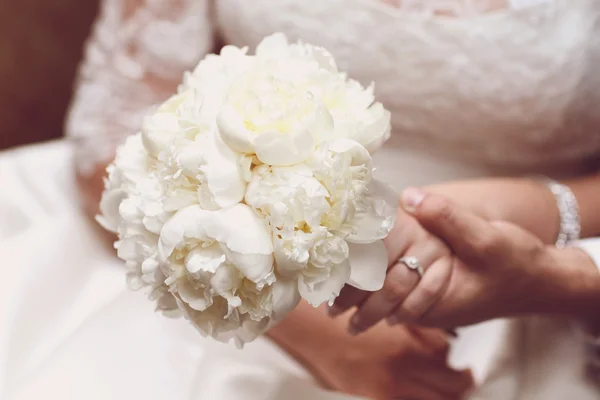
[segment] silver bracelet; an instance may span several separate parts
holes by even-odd
[[[555,197],[557,206],[559,211],[560,221],[559,233],[556,242],[556,248],[564,248],[569,243],[578,240],[580,236],[581,227],[578,202],[575,196],[569,187],[553,180],[546,180],[546,186]]]

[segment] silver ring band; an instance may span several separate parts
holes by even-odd
[[[398,262],[403,264],[409,269],[414,271],[418,274],[420,279],[424,276],[425,271],[421,264],[417,258],[413,256],[406,256],[408,257],[404,257],[400,258]]]

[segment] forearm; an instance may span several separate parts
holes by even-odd
[[[542,183],[530,178],[495,178],[440,184],[427,187],[427,191],[445,196],[482,217],[489,220],[504,220],[515,224],[531,232],[548,244],[554,244],[557,238],[560,226],[560,216],[555,198],[548,188]],[[562,182],[572,190],[578,201],[581,224],[581,237],[600,236],[600,173],[586,177],[569,180]]]
[[[326,312],[323,307],[319,308],[315,308],[303,301],[289,314],[277,325],[268,331],[266,335],[281,347],[293,356],[302,362],[315,359],[324,360],[336,352],[332,345],[340,342],[346,336],[344,316],[339,319],[333,320],[327,316]]]
[[[544,271],[543,275],[545,280],[538,286],[538,290],[531,296],[533,312],[545,314],[561,314],[579,318],[590,321],[600,322],[600,274],[596,265],[586,252],[578,248],[557,249],[548,245],[543,257],[539,259],[538,267]]]
[[[513,223],[533,233],[547,244],[553,244],[556,240],[559,231],[560,221],[559,213],[554,196],[545,186],[531,179],[519,178],[494,178],[447,183],[429,186],[425,190],[448,198],[459,205],[487,220],[500,220]]]

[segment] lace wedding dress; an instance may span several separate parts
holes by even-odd
[[[81,175],[89,175],[112,156],[115,144],[125,135],[135,132],[147,108],[171,95],[184,72],[220,43],[254,46],[265,35],[280,30],[290,37],[325,46],[336,56],[341,68],[365,83],[375,81],[378,98],[392,111],[393,137],[376,156],[377,174],[398,188],[466,177],[541,173],[552,176],[574,176],[598,167],[600,152],[600,73],[600,4],[595,0],[276,0],[104,0],[101,15],[88,46],[67,129],[76,144],[76,165]],[[13,267],[0,285],[0,295],[19,293],[18,300],[0,308],[0,325],[9,327],[0,336],[0,346],[11,346],[6,360],[0,360],[0,384],[9,400],[51,398],[58,392],[63,399],[312,399],[348,399],[316,388],[309,373],[267,340],[258,340],[241,353],[209,340],[203,340],[183,321],[171,321],[154,314],[144,296],[124,290],[122,269],[87,226],[77,218],[49,219],[52,226],[12,239],[1,251],[19,265],[36,265],[36,274]],[[461,331],[454,348],[453,362],[472,367],[481,385],[470,398],[491,400],[566,399],[589,400],[600,399],[599,391],[583,377],[584,351],[564,320],[535,318],[510,321],[495,321]],[[52,166],[31,154],[27,156],[34,168],[68,168],[59,151]],[[63,198],[49,198],[37,215],[68,202]],[[47,198],[48,182],[36,182],[35,196]],[[72,183],[62,183],[62,195],[74,199]],[[22,179],[14,184],[31,191],[32,183]],[[50,244],[59,237],[69,241],[62,247]],[[19,219],[19,215],[6,211],[7,218]],[[36,252],[27,251],[36,242]]]

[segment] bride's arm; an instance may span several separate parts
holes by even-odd
[[[146,0],[104,0],[92,35],[87,42],[85,57],[80,67],[79,76],[66,125],[67,136],[75,142],[75,161],[78,178],[89,214],[95,215],[103,185],[102,180],[106,164],[112,160],[117,145],[127,136],[136,132],[141,125],[141,120],[148,108],[163,101],[175,91],[185,71],[192,69],[203,55],[213,50],[213,28],[210,23],[209,0],[176,0],[168,1]]]
[[[442,195],[449,198],[488,220],[502,220],[514,223],[530,231],[535,234],[548,244],[553,244],[557,239],[560,227],[560,215],[556,199],[552,193],[543,182],[528,178],[499,178],[447,183],[429,186],[426,191]],[[600,236],[600,173],[588,176],[560,182],[571,189],[579,204],[579,212],[581,224],[581,238]]]

